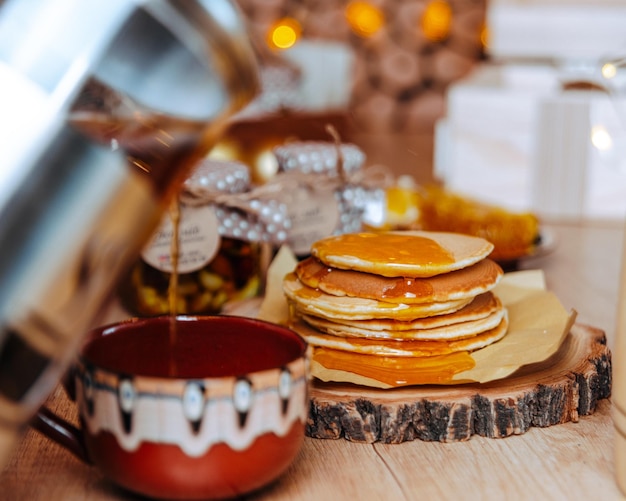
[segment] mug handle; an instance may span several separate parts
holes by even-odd
[[[79,459],[85,463],[92,464],[87,451],[82,430],[66,420],[57,415],[45,406],[42,406],[31,421],[30,426],[45,436],[63,447],[73,454]],[[75,395],[74,374],[71,367],[61,382],[70,400],[75,401]]]
[[[31,422],[30,426],[69,451],[82,461],[88,464],[92,463],[89,457],[85,446],[83,432],[71,423],[58,416],[46,407],[41,407]]]

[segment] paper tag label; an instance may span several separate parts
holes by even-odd
[[[183,274],[195,271],[202,268],[214,258],[220,248],[221,242],[219,231],[219,221],[213,208],[209,206],[196,207],[180,206],[179,253],[178,272]],[[169,214],[165,215],[159,227],[143,250],[141,255],[145,262],[157,269],[169,273],[173,271],[171,256],[171,250],[173,234],[173,224]]]
[[[316,241],[331,235],[338,226],[340,213],[338,202],[332,192],[312,190],[303,187],[298,189],[293,195],[293,202],[289,204],[288,213],[292,223],[288,243],[293,252],[298,255],[305,255],[310,253],[311,245]]]

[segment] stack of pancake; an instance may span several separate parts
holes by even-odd
[[[485,239],[458,233],[405,231],[393,232],[347,234],[325,238],[312,244],[311,256],[298,263],[294,271],[284,278],[283,289],[291,307],[294,328],[312,345],[312,374],[323,380],[352,382],[377,387],[394,387],[416,384],[451,383],[453,375],[475,366],[470,352],[500,340],[507,333],[508,319],[506,308],[492,291],[503,275],[501,267],[488,257],[494,246]]]

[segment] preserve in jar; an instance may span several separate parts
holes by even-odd
[[[141,258],[135,263],[119,290],[119,296],[123,306],[131,313],[141,316],[153,316],[165,314],[218,314],[227,302],[239,301],[258,295],[262,287],[263,271],[261,260],[263,245],[285,240],[289,223],[282,205],[271,200],[258,200],[249,196],[250,178],[247,166],[239,162],[204,159],[193,171],[185,182],[174,211],[177,215],[168,214],[141,253]],[[174,272],[176,276],[174,291],[170,289]]]

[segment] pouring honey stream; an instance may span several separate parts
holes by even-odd
[[[169,326],[169,336],[170,348],[172,355],[169,359],[169,374],[174,377],[177,373],[177,365],[173,350],[176,345],[177,329],[176,310],[177,312],[178,279],[179,243],[180,221],[180,203],[176,197],[171,203],[169,212],[173,227],[173,231],[171,245],[171,253],[172,271],[169,278],[168,295],[168,301],[170,317]]]
[[[114,149],[121,149],[126,155],[129,168],[148,181],[158,194],[163,194],[172,186],[179,186],[181,182],[175,182],[174,175],[182,180],[222,132],[220,127],[205,122],[172,117],[148,108],[121,94],[97,79],[91,79],[84,92],[77,100],[70,116],[70,122],[83,133],[101,143],[108,144]],[[168,306],[170,317],[170,344],[172,355],[170,359],[170,375],[175,376],[178,371],[173,353],[177,336],[176,316],[177,312],[180,210],[178,195],[173,195],[168,209],[173,226],[171,249],[172,272],[169,279],[168,294]]]

